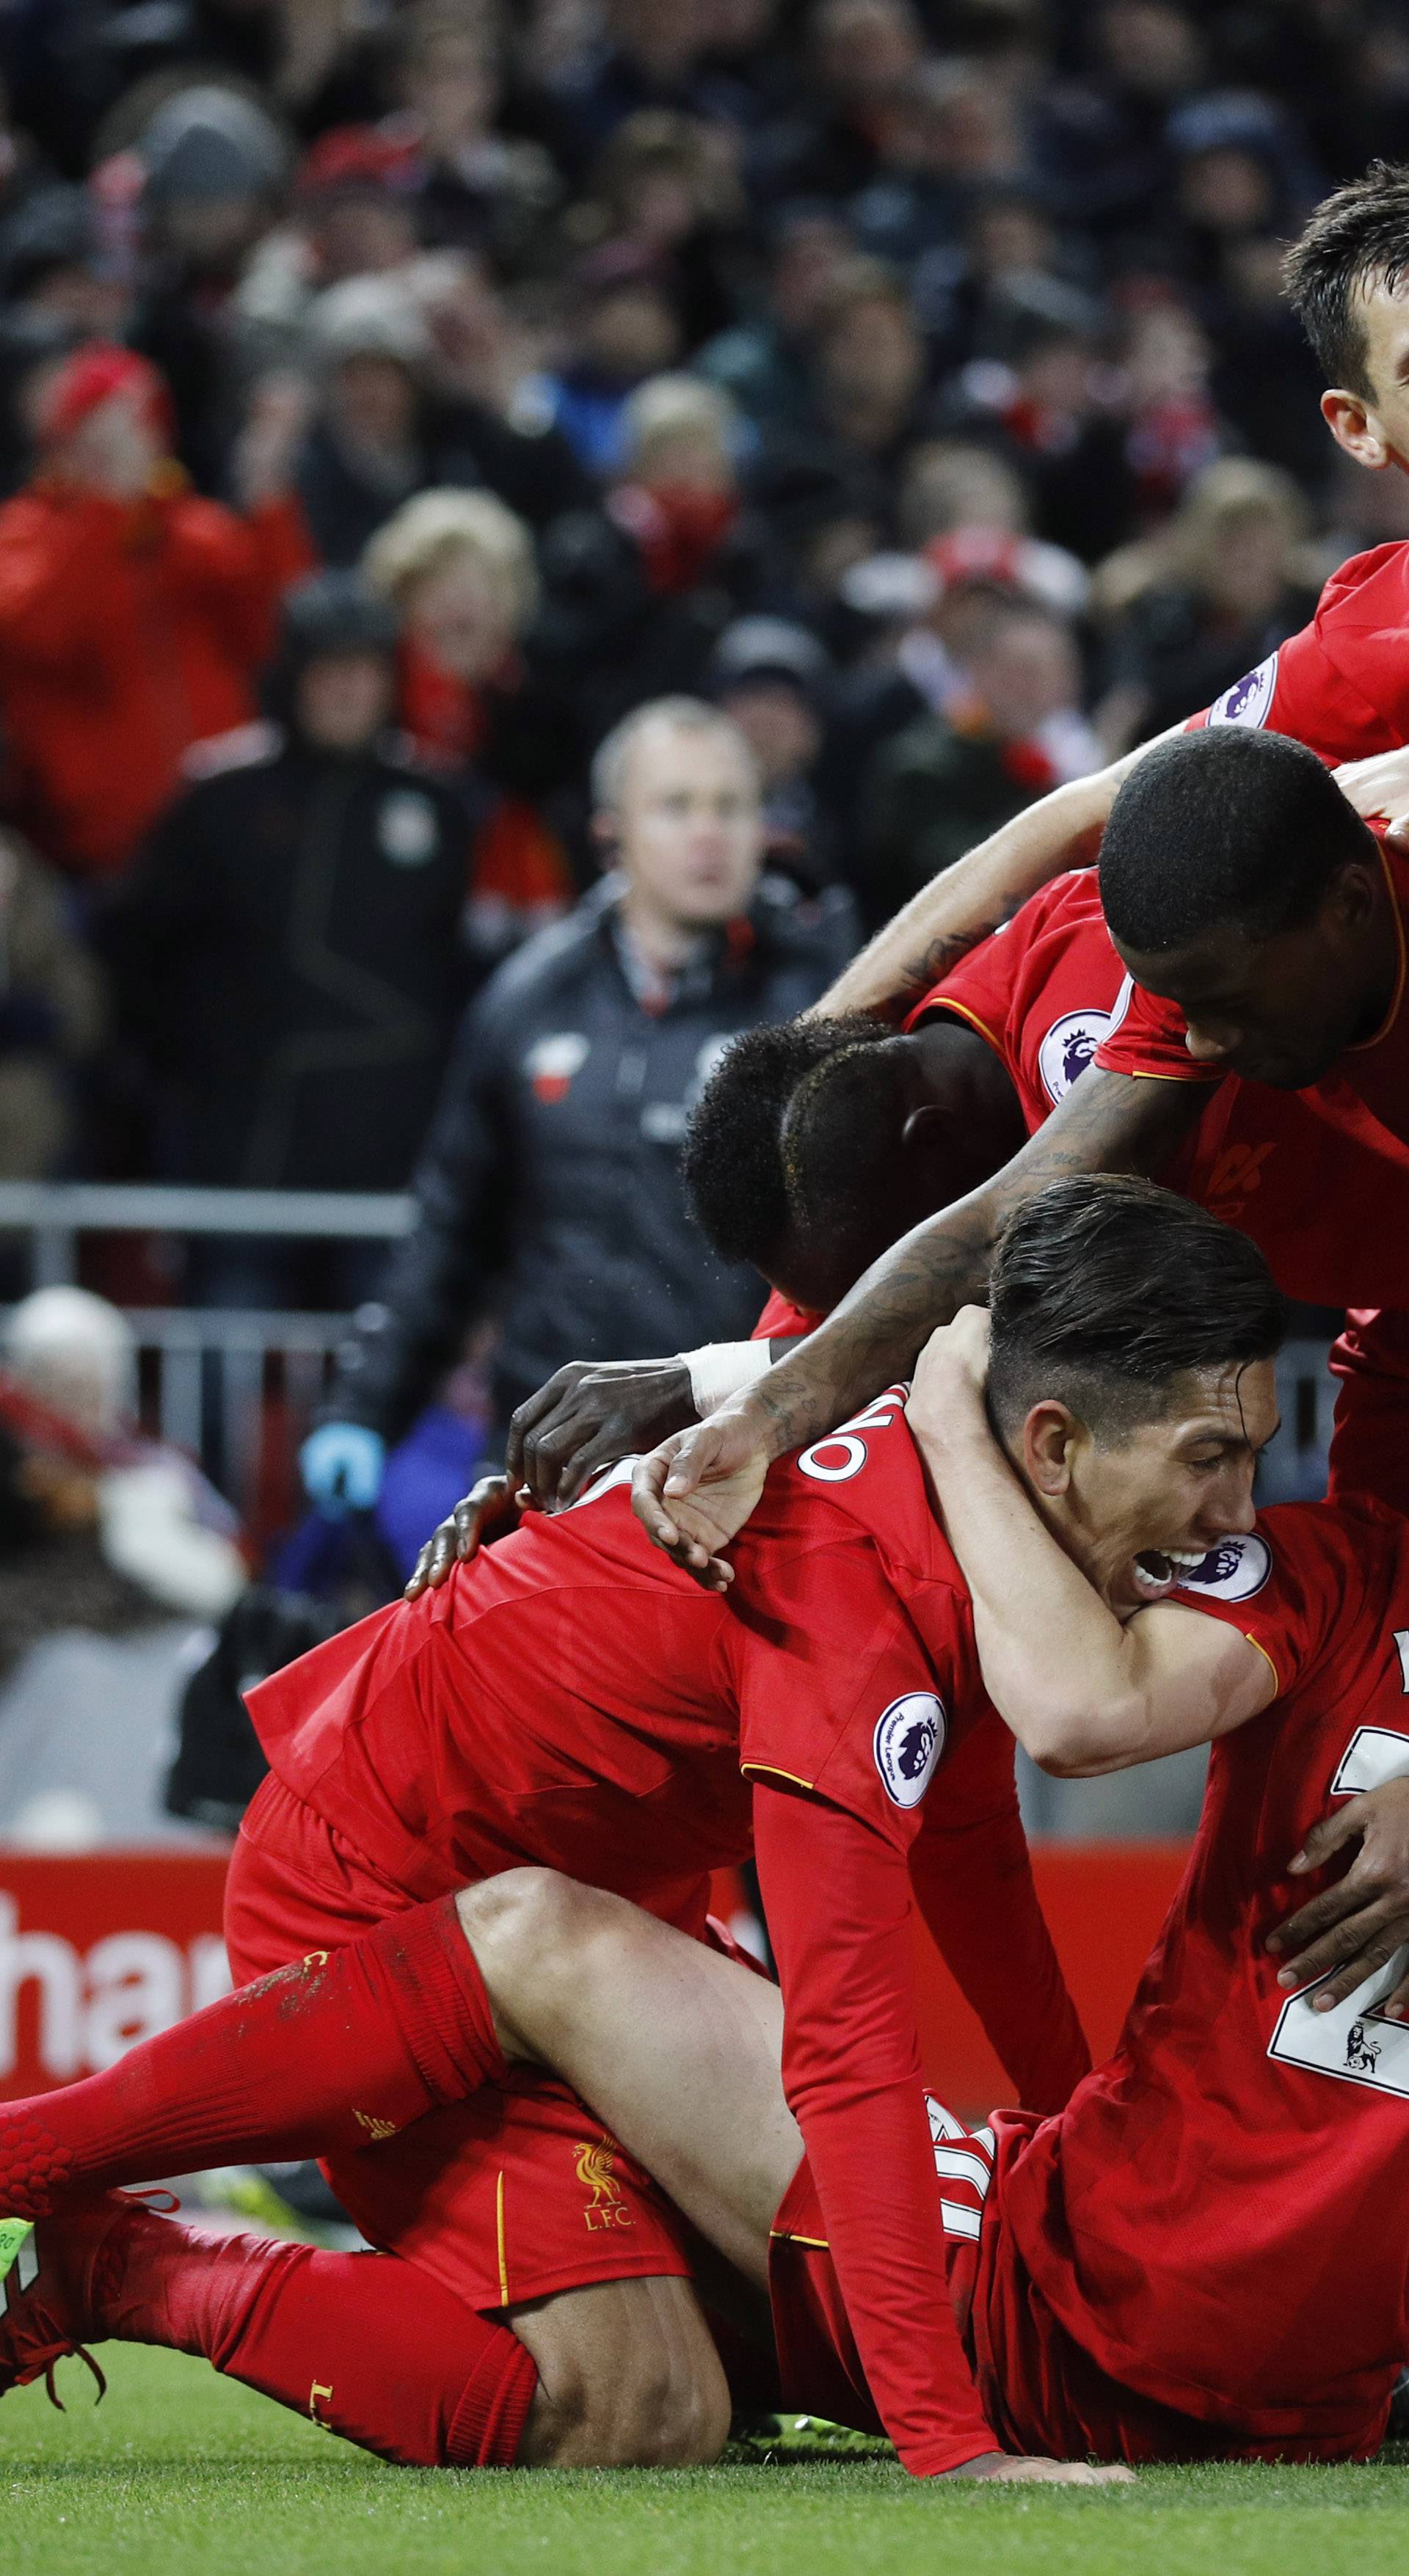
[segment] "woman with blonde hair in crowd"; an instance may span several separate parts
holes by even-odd
[[[1093,582],[1092,611],[1103,638],[1106,694],[1099,716],[1103,742],[1112,757],[1211,702],[1267,657],[1314,612],[1318,584],[1314,567],[1302,559],[1308,526],[1302,495],[1283,470],[1248,457],[1224,457],[1207,466],[1193,481],[1180,507],[1157,534],[1120,549],[1100,567]]]
[[[363,558],[366,577],[395,607],[401,624],[399,710],[402,725],[424,757],[461,774],[479,812],[473,837],[469,897],[473,944],[487,963],[574,902],[577,890],[560,808],[581,763],[573,714],[535,677],[526,645],[540,597],[532,540],[526,524],[487,490],[425,490],[405,502],[376,533]]]

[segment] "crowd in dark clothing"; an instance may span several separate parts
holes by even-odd
[[[1342,475],[1317,413],[1318,375],[1279,294],[1279,254],[1314,201],[1377,154],[1409,158],[1409,30],[1383,0],[734,0],[178,0],[15,0],[0,18],[0,1100],[0,1170],[397,1190],[410,1178],[467,1001],[516,946],[580,906],[599,874],[588,772],[601,738],[642,702],[678,692],[715,701],[745,730],[762,777],[772,866],[806,903],[840,882],[865,929],[1022,804],[1209,701],[1298,626],[1333,563],[1397,527],[1401,478]],[[341,574],[394,666],[394,688],[355,780],[291,719],[285,601],[320,568]]]

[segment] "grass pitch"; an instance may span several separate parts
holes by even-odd
[[[94,2412],[80,2364],[67,2363],[58,2376],[70,2413],[53,2413],[40,2385],[8,2397],[0,2414],[0,2567],[6,2576],[480,2576],[543,2570],[566,2576],[885,2576],[984,2566],[1003,2576],[1277,2576],[1401,2576],[1409,2555],[1409,2468],[1154,2470],[1121,2494],[916,2487],[887,2458],[847,2452],[690,2472],[460,2475],[389,2469],[177,2355],[112,2346],[109,2398]]]

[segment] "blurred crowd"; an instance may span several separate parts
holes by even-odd
[[[1316,196],[1376,155],[1409,156],[1409,24],[1382,0],[524,0],[12,0],[0,40],[0,1171],[398,1188],[407,1181],[465,999],[521,938],[572,909],[599,873],[589,765],[604,736],[642,702],[684,692],[726,710],[748,736],[763,788],[768,864],[806,904],[845,888],[855,937],[1022,803],[1206,702],[1304,620],[1325,571],[1360,545],[1409,531],[1409,486],[1344,467],[1317,418],[1315,368],[1279,298],[1279,252]],[[380,868],[393,894],[375,943],[404,1022],[353,1120],[312,1116],[276,1067],[301,1045],[341,1075],[337,1036],[372,965],[340,933]],[[338,790],[351,761],[380,762],[378,801],[355,814]],[[294,760],[271,807],[250,774]],[[321,891],[291,861],[325,843]]]
[[[417,1227],[386,1274],[378,1246],[223,1237],[88,1258],[84,1276],[118,1303],[363,1310],[303,1464],[315,1500],[371,1510],[400,1569],[525,1394],[566,1358],[660,1354],[747,1332],[762,1293],[754,1274],[712,1259],[682,1195],[678,1151],[692,1102],[730,1036],[801,1009],[916,886],[1034,798],[1209,702],[1306,620],[1326,573],[1360,547],[1409,534],[1409,480],[1350,468],[1317,417],[1318,372],[1280,298],[1280,254],[1317,198],[1377,156],[1409,160],[1409,25],[1400,0],[358,0],[12,0],[0,14],[0,1174],[418,1193]],[[71,1596],[76,1528],[100,1533],[110,1628],[153,1600],[220,1617],[245,1580],[220,1498],[144,1438],[121,1317],[63,1306],[12,1326],[0,1376],[0,1515],[30,1571],[0,1620],[5,1655],[28,1636],[37,1527]],[[96,1430],[44,1378],[52,1341],[108,1356],[110,1410]],[[497,1327],[496,1355],[459,1408],[424,1409],[477,1328]],[[419,1417],[442,1448],[398,1502],[396,1446]],[[241,1636],[230,1647],[241,1672],[293,1649]],[[0,1243],[0,1295],[27,1284],[11,1237]]]

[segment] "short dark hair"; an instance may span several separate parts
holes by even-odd
[[[1267,936],[1311,919],[1341,866],[1375,859],[1374,839],[1314,752],[1289,736],[1220,724],[1175,737],[1147,751],[1118,792],[1103,836],[1099,867],[1101,900],[1110,934],[1122,947],[1151,955],[1182,948],[1219,923],[1233,924],[1254,936]]]
[[[881,1023],[857,1014],[833,1019],[817,1017],[751,1029],[729,1045],[706,1082],[688,1123],[682,1158],[683,1181],[694,1214],[716,1252],[726,1261],[747,1261],[765,1275],[793,1226],[780,1144],[783,1116],[798,1086],[819,1064],[842,1049],[889,1034]]]
[[[842,1242],[859,1237],[869,1243],[876,1230],[878,1211],[890,1205],[894,1184],[901,1176],[901,1137],[911,1098],[907,1077],[911,1059],[908,1041],[873,1021],[813,1067],[797,1085],[782,1120],[781,1150],[790,1211],[800,1232],[816,1235],[821,1229]],[[885,1170],[885,1140],[894,1143],[894,1167]]]
[[[1286,1331],[1286,1308],[1261,1253],[1249,1238],[1192,1202],[1145,1180],[1106,1175],[1057,1180],[1018,1206],[1002,1232],[991,1269],[990,1411],[1001,1436],[1013,1434],[1036,1402],[1060,1400],[1100,1439],[1118,1439],[1164,1412],[1174,1381],[1196,1369],[1246,1365],[1274,1356]]]
[[[1409,269],[1409,165],[1375,160],[1362,176],[1332,192],[1316,209],[1283,263],[1283,277],[1288,299],[1302,323],[1327,382],[1371,398],[1364,327],[1356,299],[1378,284],[1394,292]]]

